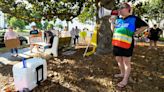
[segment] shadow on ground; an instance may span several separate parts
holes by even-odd
[[[114,74],[119,72],[117,65],[117,64],[114,59],[113,55],[109,54],[109,55],[96,56],[86,57],[84,59],[83,55],[84,49],[77,49],[77,52],[72,56],[67,56],[61,55],[57,58],[52,58],[52,59],[48,61],[48,74],[49,78],[48,79],[69,89],[74,92],[110,92],[121,91],[116,86],[116,84],[122,79],[118,78],[118,79],[113,77]],[[132,59],[132,70],[128,85],[124,88],[120,89],[126,92],[163,92],[164,88],[163,84],[164,84],[162,76],[164,75],[162,71],[164,71],[162,67],[164,66],[164,48],[159,48],[159,50],[158,51],[152,50],[147,50],[147,47],[137,47],[134,52],[134,56]],[[54,91],[56,92],[66,92],[64,91]],[[50,92],[54,92],[50,90],[49,90],[47,91]],[[48,84],[49,86],[52,84]],[[34,89],[37,90],[38,88]]]
[[[33,92],[114,92],[119,91],[121,90],[116,88],[116,84],[122,79],[118,78],[113,78],[114,74],[119,72],[118,66],[117,65],[112,54],[106,55],[100,55],[102,56],[95,55],[88,57],[83,57],[84,49],[77,49],[75,54],[70,56],[67,56],[60,54],[60,56],[56,58],[51,58],[47,61],[48,67],[48,79],[45,81],[39,86],[34,89]],[[152,50],[148,50],[147,47],[136,47],[134,51],[134,55],[132,59],[132,71],[130,76],[128,85],[124,88],[120,89],[125,92],[163,92],[164,88],[163,84],[164,84],[163,78],[164,74],[163,72],[164,70],[163,65],[164,67],[164,48],[159,48],[158,51]],[[4,76],[11,74],[11,70],[12,66],[7,65],[6,67],[4,66],[0,68],[0,74]],[[2,72],[4,71],[8,71],[6,73]]]

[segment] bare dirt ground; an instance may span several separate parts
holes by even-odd
[[[34,89],[33,92],[115,92],[120,91],[120,89],[118,89],[116,85],[122,79],[118,78],[114,78],[114,74],[119,73],[119,70],[116,62],[112,54],[106,55],[95,55],[88,57],[83,58],[83,54],[85,49],[79,48],[80,49],[76,49],[76,53],[70,56],[61,55],[57,58],[51,58],[47,60],[48,68],[48,79],[45,81],[39,86]],[[134,53],[131,64],[132,64],[132,69],[128,84],[125,88],[121,89],[122,92],[164,92],[164,47],[159,47],[158,51],[151,49],[153,50],[148,50],[148,47],[142,47],[140,46],[135,48]],[[0,68],[0,89],[4,86],[13,81],[12,76],[12,65],[1,65]]]

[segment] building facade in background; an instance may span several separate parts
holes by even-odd
[[[1,10],[0,12],[0,28],[4,28],[5,26],[5,22],[4,24],[5,20],[4,22],[5,18],[4,20],[4,14]]]
[[[1,10],[0,12],[0,29],[2,29],[7,28],[7,24],[5,20],[5,15]]]

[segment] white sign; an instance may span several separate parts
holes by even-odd
[[[34,44],[39,42],[43,42],[43,41],[42,37],[31,37],[30,40],[30,44]]]

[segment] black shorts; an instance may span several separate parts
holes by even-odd
[[[158,41],[159,37],[157,36],[152,36],[154,37],[149,37],[149,39],[154,41]]]
[[[134,40],[133,40],[130,48],[129,49],[125,49],[120,47],[114,46],[113,49],[113,55],[116,56],[120,56],[131,57],[133,53],[134,44]]]
[[[80,37],[77,35],[75,35],[75,39],[78,39]]]

